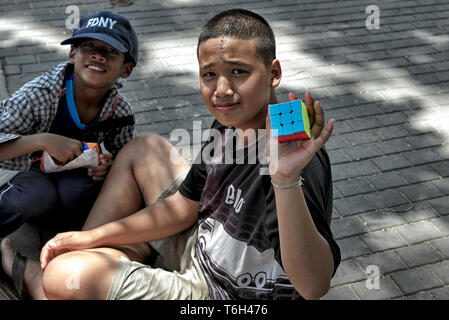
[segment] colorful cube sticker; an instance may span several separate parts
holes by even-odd
[[[269,110],[271,125],[273,132],[273,136],[277,138],[279,142],[286,142],[296,140],[306,140],[311,138],[310,129],[310,124],[306,105],[300,100],[296,100],[269,106]]]

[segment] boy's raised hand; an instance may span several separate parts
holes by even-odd
[[[308,140],[280,143],[271,135],[271,126],[269,113],[266,118],[267,140],[267,158],[269,162],[271,178],[274,183],[282,185],[295,184],[298,180],[298,174],[307,164],[318,150],[327,142],[331,135],[335,121],[331,118],[325,127],[325,119],[324,112],[321,106],[320,102],[314,100],[308,91],[305,96],[311,127],[311,138]],[[291,92],[289,96],[290,101],[297,99]],[[277,148],[277,154],[269,150],[274,147]]]

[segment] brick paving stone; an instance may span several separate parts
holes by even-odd
[[[409,135],[409,132],[404,128],[400,126],[391,126],[389,127],[385,127],[375,130],[375,134],[382,140],[396,139],[406,137]]]
[[[382,229],[387,228],[406,223],[404,219],[400,214],[390,211],[380,210],[382,211],[378,211],[360,214],[359,216],[363,223],[370,231]]]
[[[442,233],[436,229],[432,223],[428,221],[421,221],[399,226],[394,227],[409,244],[413,244],[442,237]]]
[[[411,166],[411,163],[405,158],[402,155],[398,154],[392,154],[394,155],[390,155],[373,159],[371,161],[379,168],[383,171],[395,170],[397,169],[409,167]]]
[[[357,148],[350,148],[343,151],[354,161],[364,160],[367,159],[376,157],[382,155],[382,153],[377,147],[378,144],[370,144],[366,145],[362,145]]]
[[[432,181],[432,185],[433,185],[444,195],[449,195],[449,178],[443,178],[439,179]]]
[[[368,233],[361,235],[360,238],[372,252],[376,252],[383,251],[400,247],[407,245],[407,242],[402,238],[398,232],[390,228],[386,228],[381,230]]]
[[[361,256],[367,254],[371,253],[370,252],[361,242],[358,238],[354,237],[350,238],[348,238],[337,240],[336,241],[339,246],[341,253],[341,258],[342,260],[346,260],[352,258]]]
[[[400,271],[390,274],[390,276],[392,279],[406,295],[417,293],[423,290],[436,288],[442,286],[443,284],[426,266]]]
[[[389,154],[407,151],[409,151],[413,149],[411,147],[404,139],[400,138],[399,139],[395,139],[381,142],[376,144],[377,148],[384,154],[387,155]]]
[[[423,243],[414,245],[402,248],[396,249],[396,252],[405,263],[410,267],[415,267],[427,264],[441,261],[443,258],[435,249],[431,244],[427,243]]]
[[[340,286],[342,287],[331,288],[328,293],[324,296],[319,299],[321,300],[357,300],[359,299],[354,293],[350,286]]]
[[[423,183],[406,186],[398,188],[398,191],[403,194],[412,202],[416,202],[437,197],[442,196],[441,192],[437,189],[435,187],[431,182],[423,182]]]
[[[358,217],[354,216],[345,217],[338,219],[332,220],[332,228],[333,234],[335,239],[340,239],[345,237],[349,237],[367,232],[369,230],[362,223]]]
[[[380,191],[381,190],[393,188],[401,186],[406,185],[409,183],[406,179],[402,177],[399,173],[395,171],[390,171],[392,172],[387,172],[376,175],[374,175],[367,177],[367,178],[376,189]]]
[[[434,150],[433,150],[429,148],[427,149],[415,150],[403,153],[403,155],[411,164],[415,166],[418,165],[426,164],[430,162],[435,162],[436,158],[437,160],[437,155]]]
[[[448,206],[449,201],[449,197],[447,196],[445,197],[443,197],[435,199],[428,200],[428,203],[441,215],[445,215],[449,214],[449,204]]]
[[[367,196],[365,197],[379,209],[383,209],[393,207],[404,204],[409,203],[409,200],[402,195],[397,189],[390,189],[386,190],[377,192],[365,195]]]
[[[444,287],[435,289],[429,291],[429,293],[435,297],[435,299],[440,300],[449,300],[449,287]]]
[[[392,208],[392,211],[395,212],[403,218],[407,223],[433,218],[439,216],[436,210],[432,207],[428,201],[420,203],[409,204]]]
[[[352,260],[341,261],[340,265],[331,281],[331,287],[339,286],[340,285],[354,282],[362,280],[367,278],[364,272],[357,263]]]
[[[446,238],[442,238],[434,240],[433,239],[430,243],[435,246],[439,253],[447,259],[449,259],[449,239],[447,236]]]
[[[438,277],[445,285],[449,284],[449,261],[444,261],[439,263],[429,266],[429,267]]]
[[[374,205],[363,195],[358,195],[351,197],[347,197],[340,199],[334,200],[334,205],[337,209],[340,215],[343,216],[355,215],[356,214],[368,211],[371,211],[376,209]]]
[[[352,163],[345,164],[335,165],[333,169],[334,170],[342,170],[343,173],[346,178],[352,178],[370,175],[381,172],[380,171],[375,165],[374,167],[373,163],[369,160],[361,160],[363,161],[350,162]]]
[[[403,177],[411,184],[433,180],[437,179],[439,176],[437,172],[431,168],[432,167],[428,165],[425,165],[421,166],[416,166],[409,168],[401,169],[396,172],[401,175]]]
[[[356,146],[371,143],[380,141],[379,140],[379,138],[372,131],[368,130],[369,131],[364,131],[349,133],[342,135],[346,141],[348,141],[352,146]]]
[[[329,158],[332,165],[334,164],[345,163],[350,162],[351,160],[345,153],[344,151],[340,150],[330,150],[332,151],[328,151]]]
[[[387,105],[388,109],[389,109],[390,113],[385,114],[381,114],[377,116],[376,115],[376,119],[380,121],[383,127],[384,126],[390,126],[395,125],[402,124],[406,122],[408,117],[407,116],[404,112],[400,111],[398,111],[393,113],[390,111],[393,111],[391,105]]]
[[[381,300],[390,299],[402,296],[402,293],[389,277],[380,277],[379,282],[379,288],[374,288],[367,286],[366,281],[359,282],[351,285],[354,290],[359,297],[363,300]]]
[[[449,235],[449,216],[445,216],[443,217],[435,218],[430,220],[430,221],[439,231],[440,232],[445,236]]]
[[[370,185],[367,179],[362,177],[363,178],[357,178],[340,181],[335,183],[335,186],[344,197],[349,196],[365,193],[371,192],[374,191],[373,187]]]
[[[442,177],[448,177],[449,175],[449,161],[441,161],[443,162],[435,163],[431,164],[431,167]]]
[[[431,146],[440,146],[443,142],[441,138],[436,136],[434,133],[429,133],[423,135],[408,137],[405,138],[406,142],[408,143],[415,149],[425,148]]]
[[[434,296],[432,295],[430,290],[428,291],[424,291],[413,294],[406,296],[400,297],[399,300],[434,300]]]
[[[394,250],[389,250],[391,251],[386,251],[367,255],[355,258],[355,261],[357,261],[364,271],[369,265],[376,265],[379,269],[380,275],[384,275],[395,271],[402,270],[407,268],[406,264],[401,260]]]

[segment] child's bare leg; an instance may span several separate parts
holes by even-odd
[[[176,163],[172,162],[170,157],[175,148],[165,139],[156,135],[142,135],[128,143],[120,152],[110,170],[100,193],[83,227],[84,230],[91,229],[104,224],[130,215],[140,210],[143,206],[153,203],[171,183],[183,173],[189,169],[189,165],[179,156]],[[133,260],[143,262],[150,256],[150,248],[145,244],[123,246],[135,252]]]
[[[47,267],[43,275],[43,289],[48,299],[68,300],[74,299],[91,300],[106,299],[110,287],[113,280],[116,268],[121,256],[134,260],[133,252],[125,249],[120,250],[113,248],[98,248],[71,252],[61,255],[52,260]]]
[[[95,203],[85,223],[83,230],[91,229],[104,224],[127,216],[141,209],[145,204],[148,205],[154,202],[170,184],[184,172],[189,169],[189,165],[180,157],[178,163],[173,163],[170,157],[173,147],[166,139],[156,135],[143,135],[128,143],[120,152],[110,170],[98,198]]]

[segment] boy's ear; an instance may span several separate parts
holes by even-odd
[[[281,67],[280,62],[278,59],[274,59],[271,64],[271,79],[270,86],[273,88],[275,88],[279,86],[282,76],[282,71]]]
[[[77,48],[73,46],[72,46],[69,53],[69,63],[74,64],[74,57],[76,53]]]
[[[134,62],[130,61],[123,64],[120,75],[121,78],[128,78],[131,74],[134,67]]]

